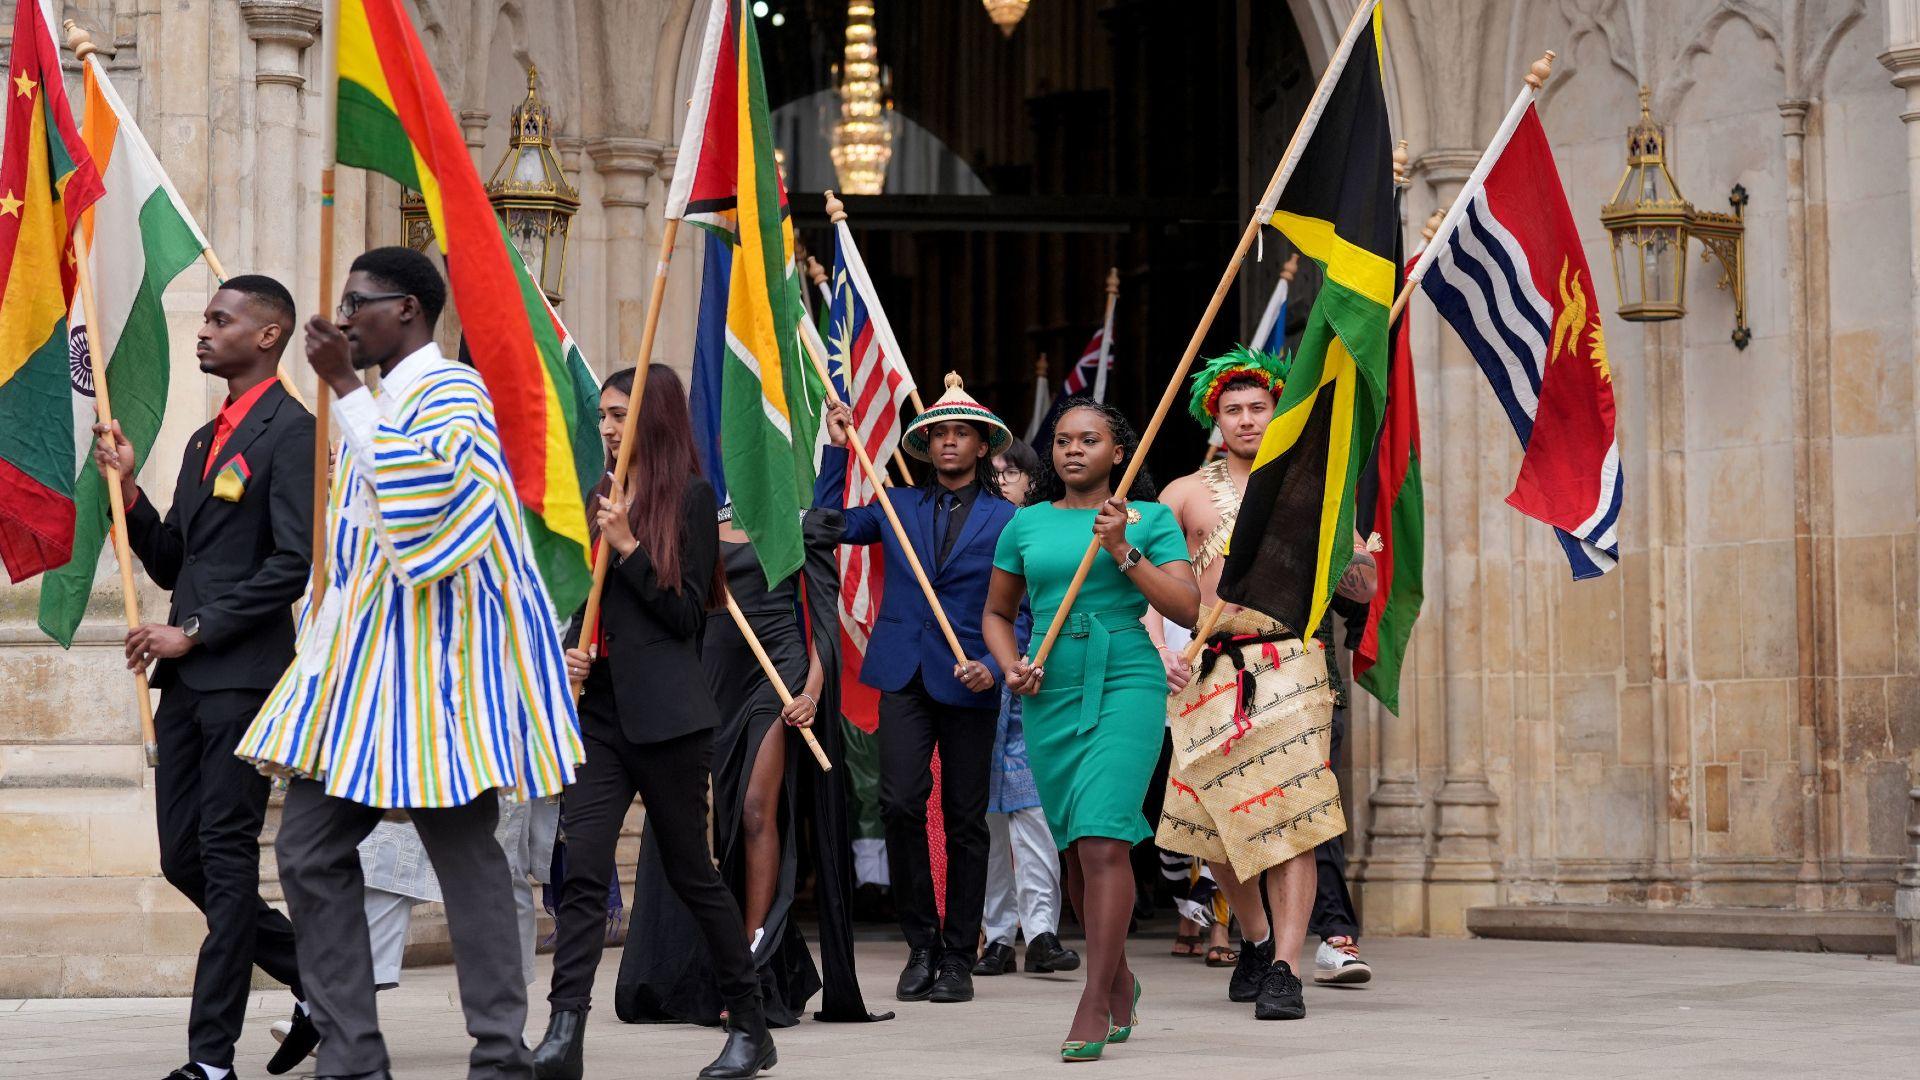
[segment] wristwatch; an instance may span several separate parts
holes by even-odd
[[[1123,574],[1127,573],[1145,557],[1138,547],[1131,547],[1117,566]]]
[[[194,644],[198,645],[201,625],[198,615],[187,618],[180,628],[185,637]]]

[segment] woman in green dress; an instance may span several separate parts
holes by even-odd
[[[1150,605],[1167,619],[1191,627],[1197,615],[1198,593],[1183,536],[1170,510],[1154,501],[1131,507],[1113,496],[1113,484],[1137,449],[1139,440],[1119,410],[1087,399],[1069,402],[1057,416],[1037,502],[1019,510],[1000,536],[983,622],[984,637],[1014,693],[1031,696],[1024,710],[1030,763],[1054,839],[1067,853],[1068,893],[1087,936],[1087,981],[1061,1054],[1066,1061],[1097,1059],[1106,1044],[1130,1038],[1139,989],[1124,954],[1135,888],[1128,850],[1153,832],[1141,809],[1161,746],[1167,690],[1165,670],[1140,620]],[[1020,656],[1013,625],[1024,595],[1032,604],[1035,641],[1051,627],[1092,534],[1102,547],[1042,669]],[[1144,474],[1135,478],[1133,494],[1151,499],[1153,487]]]

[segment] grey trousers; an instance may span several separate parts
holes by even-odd
[[[297,779],[290,784],[275,845],[282,882],[293,919],[304,987],[322,1038],[317,1076],[331,1080],[376,1080],[385,1076],[390,1060],[378,1025],[373,967],[358,846],[380,820],[383,811],[327,795],[317,782]],[[531,1055],[523,1040],[527,1009],[510,873],[505,853],[493,836],[499,804],[491,793],[463,806],[413,810],[409,813],[442,885],[463,1011],[475,1045],[469,1060],[468,1080],[531,1080]]]

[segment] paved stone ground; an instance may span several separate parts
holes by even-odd
[[[1380,976],[1364,989],[1308,988],[1309,1017],[1302,1022],[1260,1023],[1224,998],[1224,972],[1166,956],[1164,939],[1137,942],[1137,966],[1145,985],[1141,1029],[1087,1073],[1105,1080],[1146,1076],[1239,1080],[1323,1078],[1767,1077],[1913,1078],[1920,1075],[1920,968],[1897,966],[1885,958],[1634,946],[1383,938],[1366,943]],[[1077,976],[980,979],[972,1005],[897,1004],[889,993],[901,956],[897,946],[865,941],[858,951],[871,1009],[898,1008],[899,1019],[879,1025],[804,1024],[776,1035],[783,1061],[770,1076],[792,1080],[935,1080],[1052,1074],[1079,983]],[[182,1060],[187,1003],[179,998],[0,1001],[0,1077],[159,1077]],[[405,985],[380,997],[396,1075],[404,1080],[463,1077],[466,1047],[450,967],[409,970]],[[720,1046],[712,1029],[620,1025],[607,1008],[588,1027],[588,1076],[595,1078],[691,1078]],[[270,1048],[267,1024],[285,1013],[283,994],[256,993],[238,1066],[244,1080],[261,1078]],[[545,957],[528,1035],[536,1040],[545,1025]],[[609,993],[619,954],[607,954],[600,987]]]

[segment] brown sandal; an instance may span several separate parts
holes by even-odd
[[[1205,955],[1205,962],[1208,967],[1230,967],[1236,965],[1238,958],[1238,951],[1226,946],[1212,946],[1207,949]]]
[[[1200,935],[1176,935],[1171,955],[1175,957],[1186,958],[1198,958],[1203,955],[1199,947],[1202,939]]]

